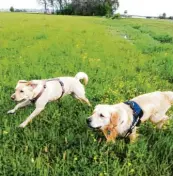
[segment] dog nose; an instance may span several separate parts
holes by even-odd
[[[87,118],[89,119],[86,119],[87,124],[90,124],[91,120],[92,122],[91,118]]]
[[[13,101],[15,99],[15,95],[12,95],[11,98]]]

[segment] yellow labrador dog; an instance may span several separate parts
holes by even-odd
[[[81,101],[87,103],[90,107],[90,103],[88,99],[87,98],[86,99],[84,86],[81,84],[80,80],[84,80],[84,84],[86,85],[88,81],[88,77],[86,73],[80,72],[78,73],[77,73],[75,77],[62,77],[44,80],[36,80],[28,81],[22,80],[18,81],[15,91],[15,93],[11,95],[12,100],[20,102],[20,103],[15,106],[12,110],[8,111],[9,114],[14,112],[18,109],[26,106],[32,103],[35,103],[36,107],[36,108],[32,113],[19,127],[23,127],[23,128],[36,116],[44,109],[46,104],[51,101],[57,100],[66,95],[70,94]]]
[[[89,127],[94,128],[101,129],[106,137],[107,141],[115,141],[116,136],[129,137],[131,142],[135,140],[137,136],[136,131],[136,126],[140,123],[138,122],[143,122],[147,120],[151,120],[154,124],[156,124],[158,128],[161,128],[163,125],[169,118],[166,114],[166,113],[171,106],[173,102],[173,92],[169,91],[165,92],[155,92],[142,95],[139,96],[127,102],[113,105],[98,105],[96,106],[92,116],[86,119]]]

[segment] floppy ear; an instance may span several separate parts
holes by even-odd
[[[26,85],[27,86],[31,86],[32,88],[36,88],[37,84],[33,83],[32,81],[20,80],[19,79],[18,83],[22,84],[22,83]]]
[[[111,114],[110,123],[103,131],[104,134],[107,140],[107,142],[111,142],[110,141],[114,142],[116,137],[118,136],[117,127],[118,122],[118,118],[119,116],[117,112],[115,112]]]
[[[118,114],[119,113],[115,112],[111,114],[110,123],[110,125],[113,127],[111,128],[115,128],[117,126],[118,120]]]
[[[33,83],[32,81],[28,81],[27,84],[27,86],[31,86],[34,90],[36,88],[38,84]]]
[[[30,85],[33,89],[32,88],[32,93],[30,97],[30,99],[32,99],[36,97],[41,91],[43,91],[45,83],[46,82],[40,81],[42,82],[38,81],[29,81],[28,84],[29,87]]]
[[[18,83],[27,83],[29,81],[23,80],[19,80]]]

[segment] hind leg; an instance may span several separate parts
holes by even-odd
[[[161,121],[157,123],[157,128],[160,129],[161,129],[164,124],[168,121],[169,117],[165,115]]]
[[[80,101],[81,102],[87,103],[89,105],[87,106],[92,106],[89,101],[85,96],[85,95],[82,97],[76,96],[78,95],[73,95],[73,97],[74,97]]]
[[[79,99],[83,102],[88,104],[88,106],[92,106],[89,101],[86,97],[80,97]]]
[[[152,116],[150,119],[152,123],[156,124],[157,128],[161,129],[164,124],[169,118],[167,115],[159,114],[155,114],[157,115]]]
[[[89,101],[86,97],[85,95],[85,91],[83,87],[81,89],[77,88],[79,89],[75,89],[75,91],[73,93],[73,97],[74,97],[82,102],[87,103],[89,107],[90,106],[91,106],[90,102]]]

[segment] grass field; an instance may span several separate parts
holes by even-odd
[[[85,120],[90,115],[95,105],[101,103],[116,103],[127,100],[137,95],[157,90],[173,90],[173,45],[172,41],[173,33],[173,22],[169,21],[127,19],[113,20],[101,18],[85,17],[55,16],[9,13],[0,13],[0,136],[0,175],[9,176],[15,176],[22,175],[29,176],[33,175],[38,176],[54,175],[59,176],[67,175],[76,176],[102,176],[106,175],[113,176],[119,175],[126,176],[130,175],[173,176],[173,120],[162,130],[158,130],[149,122],[141,125],[139,131],[141,135],[139,139],[136,143],[132,144],[127,143],[123,140],[117,140],[115,144],[107,144],[102,134],[90,130],[87,126]],[[68,96],[59,101],[47,105],[45,110],[37,117],[24,129],[18,128],[18,125],[25,120],[28,115],[34,110],[33,106],[19,110],[13,115],[7,115],[7,111],[13,108],[15,103],[10,100],[10,97],[18,80],[23,79],[28,80],[50,78],[65,75],[74,76],[78,71],[83,71],[87,73],[89,77],[89,83],[86,88],[87,96],[92,103],[93,107],[91,108]],[[173,108],[168,114],[172,117]],[[122,36],[127,35],[127,40]]]

